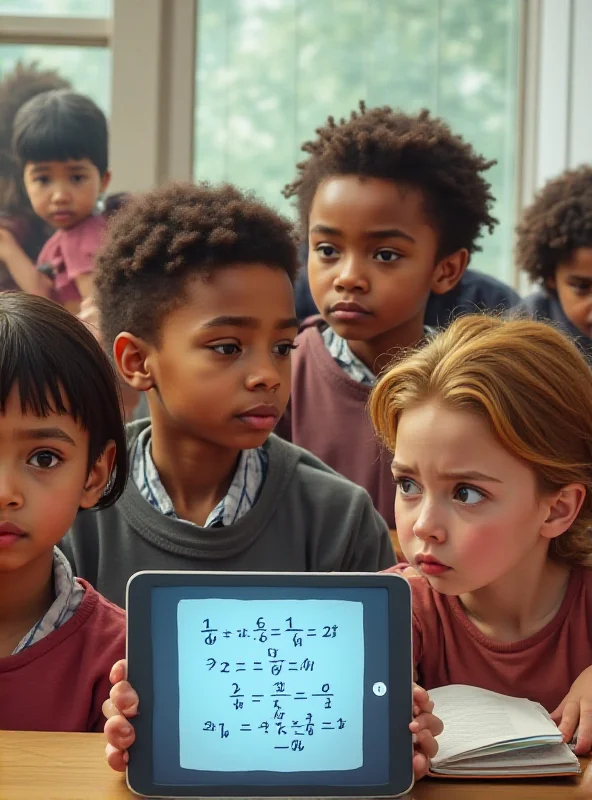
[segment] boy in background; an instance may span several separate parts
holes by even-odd
[[[131,475],[122,499],[104,513],[80,513],[62,546],[78,575],[85,578],[108,598],[123,607],[127,579],[137,570],[374,571],[390,566],[395,560],[387,529],[365,491],[341,477],[309,453],[272,435],[289,399],[292,349],[298,329],[292,286],[298,263],[290,224],[266,206],[230,186],[173,184],[129,201],[117,214],[97,263],[96,294],[105,346],[112,347],[118,370],[129,385],[147,394],[151,418],[127,426]]]
[[[308,321],[298,339],[293,362],[293,384],[290,408],[281,425],[282,435],[315,454],[332,468],[366,489],[391,529],[394,525],[394,486],[389,459],[376,442],[365,408],[377,375],[399,354],[418,345],[426,334],[424,318],[430,293],[440,295],[451,291],[461,279],[483,229],[491,231],[496,222],[489,212],[494,199],[482,174],[494,164],[475,153],[470,145],[454,134],[442,120],[431,118],[427,110],[412,116],[385,107],[367,110],[362,103],[359,110],[337,124],[331,117],[315,139],[302,145],[308,157],[298,165],[298,177],[283,193],[297,200],[303,237],[309,237],[308,273],[312,295],[321,315]]]
[[[539,319],[553,322],[574,339],[590,363],[592,363],[592,167],[583,166],[578,169],[567,171],[546,183],[526,210],[517,229],[516,260],[518,265],[539,288],[522,302],[516,309]]]

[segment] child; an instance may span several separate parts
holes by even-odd
[[[37,270],[16,244],[4,235],[0,240],[0,254],[19,287],[25,291],[44,296],[51,296],[74,313],[79,313],[81,300],[91,294],[95,256],[103,237],[105,226],[100,200],[109,183],[107,123],[104,114],[89,98],[69,91],[57,90],[38,95],[20,109],[15,119],[13,144],[16,155],[23,165],[25,188],[35,213],[57,230],[39,253]]]
[[[79,514],[63,546],[75,570],[115,603],[124,604],[126,581],[139,569],[301,571],[373,571],[395,563],[387,529],[366,492],[336,474],[310,454],[270,434],[287,405],[290,388],[290,361],[297,329],[292,284],[297,267],[290,224],[267,207],[230,186],[172,184],[132,200],[118,213],[97,263],[96,293],[105,345],[112,348],[119,371],[129,385],[147,394],[151,418],[130,425],[128,440],[132,476],[120,501],[107,511]]]
[[[368,490],[378,509],[392,529],[394,493],[389,465],[377,445],[365,409],[374,379],[392,358],[425,337],[424,316],[430,292],[443,295],[460,281],[483,227],[491,231],[495,223],[489,212],[493,199],[482,173],[493,164],[477,155],[440,120],[431,118],[426,110],[415,117],[395,112],[388,107],[366,110],[362,103],[360,112],[337,124],[331,117],[314,141],[302,146],[310,156],[298,166],[299,176],[284,192],[297,198],[303,235],[309,238],[308,272],[311,292],[322,317],[309,321],[299,338],[293,364],[293,387],[289,415],[282,421],[281,432],[290,440],[314,453],[331,467]]]
[[[526,209],[517,231],[516,257],[518,265],[540,289],[525,299],[518,308],[538,318],[555,322],[568,334],[574,338],[588,360],[592,364],[592,167],[584,166],[576,170],[568,171],[548,182],[537,195],[531,206]]]
[[[104,353],[83,324],[58,305],[46,299],[18,293],[0,294],[0,729],[82,731],[102,729],[102,705],[109,693],[109,667],[125,653],[125,613],[105,600],[87,582],[74,579],[67,561],[56,546],[72,523],[79,508],[106,508],[122,494],[126,476],[125,432],[120,412],[114,373]]]
[[[13,71],[4,75],[0,81],[0,253],[8,240],[14,248],[13,238],[19,248],[31,259],[35,260],[51,233],[47,225],[33,212],[22,183],[22,170],[12,151],[12,132],[14,119],[19,108],[34,96],[53,89],[68,89],[71,85],[54,71],[40,69],[36,63],[26,64],[18,63]],[[19,289],[0,256],[0,291]]]
[[[413,593],[415,662],[419,681],[427,689],[449,684],[471,684],[502,693],[540,702],[551,714],[569,740],[579,721],[578,753],[587,752],[592,744],[592,633],[592,373],[575,347],[554,327],[527,320],[504,321],[473,316],[461,318],[424,348],[389,370],[379,381],[369,401],[373,426],[394,456],[392,467],[397,489],[395,508],[399,540],[405,557],[422,575],[411,579]]]

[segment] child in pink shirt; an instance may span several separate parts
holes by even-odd
[[[82,299],[91,295],[95,255],[102,241],[105,227],[101,198],[109,183],[107,122],[103,113],[89,98],[66,90],[57,90],[38,95],[24,105],[15,118],[13,144],[16,156],[20,159],[24,170],[24,185],[35,213],[56,230],[38,255],[37,268],[19,251],[4,253],[3,257],[14,280],[23,291],[51,297],[74,313],[78,313]]]
[[[539,322],[470,316],[459,320],[423,348],[391,368],[376,384],[369,407],[374,427],[393,456],[392,469],[397,488],[395,504],[398,538],[406,559],[420,574],[412,578],[414,651],[418,680],[427,690],[446,684],[468,684],[542,703],[569,740],[579,723],[577,753],[588,752],[592,744],[592,535],[592,373],[573,343],[552,327]]]

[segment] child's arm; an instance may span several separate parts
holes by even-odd
[[[588,754],[592,747],[592,667],[588,667],[580,675],[572,685],[570,691],[557,708],[551,715],[552,719],[556,722],[566,741],[571,741],[577,728],[577,740],[575,750],[576,755]]]
[[[106,759],[110,767],[116,771],[125,771],[129,758],[128,750],[135,740],[135,731],[127,720],[138,714],[139,697],[127,680],[127,665],[125,660],[116,663],[111,671],[110,680],[114,684],[110,694],[110,700],[103,705],[103,712],[107,720],[104,731],[107,740]],[[425,690],[414,684],[413,693],[413,720],[409,726],[414,738],[414,746],[415,754],[413,760],[414,775],[416,780],[424,777],[428,770],[430,760],[437,754],[438,746],[435,737],[442,733],[444,723],[432,713],[434,706]]]
[[[79,275],[75,278],[75,282],[82,301],[92,297],[94,285],[92,273],[84,273]]]
[[[0,227],[0,258],[5,264],[14,281],[22,291],[39,296],[50,297],[52,290],[52,282],[50,278],[38,271],[35,265],[28,257],[10,231]]]

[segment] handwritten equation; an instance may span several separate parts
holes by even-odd
[[[207,599],[179,601],[177,616],[179,651],[179,728],[181,768],[233,771],[317,771],[358,769],[362,764],[363,729],[364,631],[362,602],[340,600],[257,600]]]

